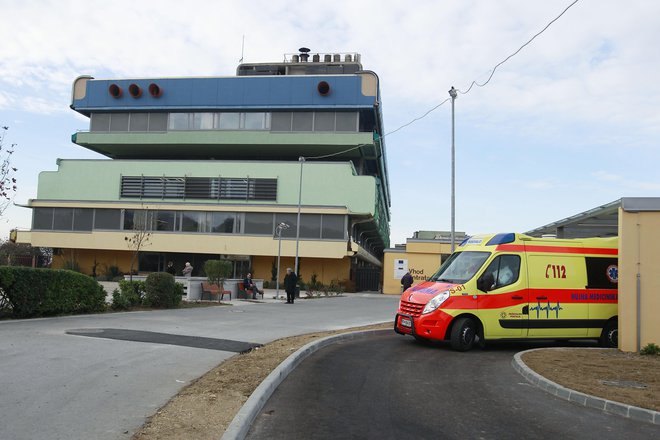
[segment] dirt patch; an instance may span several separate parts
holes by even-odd
[[[660,355],[641,355],[634,353],[624,353],[614,349],[582,349],[566,348],[564,349],[543,349],[524,354],[521,358],[531,369],[550,380],[570,389],[614,401],[653,410],[660,411]]]
[[[242,355],[237,355],[224,362],[185,388],[152,416],[134,436],[133,440],[204,439],[219,439],[233,418],[254,390],[274,368],[290,355],[309,342],[326,336],[358,330],[391,329],[391,322],[383,324],[328,332],[316,333],[281,339]],[[660,410],[660,356],[644,356],[603,349],[544,349],[525,354],[522,359],[530,368],[549,379],[566,387],[607,399],[655,410]],[[647,388],[633,388],[637,384],[645,385]]]
[[[361,330],[391,329],[391,323],[304,335],[276,340],[250,352],[242,355],[237,355],[225,361],[185,388],[152,416],[132,438],[138,440],[195,439],[201,440],[210,439],[217,440],[224,432],[236,414],[254,390],[267,376],[275,368],[290,355],[309,342],[331,335]]]

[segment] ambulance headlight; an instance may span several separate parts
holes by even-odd
[[[445,291],[438,294],[431,299],[426,305],[422,312],[424,314],[431,313],[439,307],[448,299],[450,295],[449,291]]]

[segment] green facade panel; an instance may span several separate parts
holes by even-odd
[[[39,175],[38,200],[114,202],[136,202],[200,203],[214,205],[225,203],[252,205],[298,205],[301,166],[299,162],[255,161],[224,161],[202,160],[178,161],[156,160],[60,160],[58,171],[44,171]],[[152,199],[120,198],[121,176],[153,176],[178,177],[276,178],[278,183],[276,202],[238,201],[234,200]],[[372,176],[358,176],[350,162],[307,162],[303,164],[302,205],[337,207],[347,207],[351,213],[376,216],[375,208],[378,204],[378,192],[376,178]]]

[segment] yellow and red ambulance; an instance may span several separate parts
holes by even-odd
[[[469,350],[476,343],[492,340],[521,339],[599,339],[602,346],[616,347],[618,334],[618,241],[617,237],[576,239],[535,238],[521,234],[506,233],[470,237],[463,241],[430,279],[403,291],[393,327],[397,333],[412,336],[419,340],[448,340],[453,349],[461,351]]]

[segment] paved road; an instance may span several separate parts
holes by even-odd
[[[356,326],[391,320],[395,313],[398,297],[370,294],[348,294],[344,297],[297,301],[294,306],[272,302],[259,304],[235,301],[233,307],[218,307],[94,315],[0,322],[0,439],[23,440],[127,439],[152,414],[188,383],[246,346],[235,342],[263,343],[291,335]]]
[[[530,346],[495,344],[483,351],[478,349],[465,353],[457,353],[444,346],[424,346],[387,330],[367,339],[343,342],[324,348],[308,358],[280,385],[253,424],[247,438],[251,440],[273,439],[462,439],[622,439],[626,440],[660,438],[660,427],[623,418],[576,405],[552,396],[528,384],[510,365],[514,353]]]

